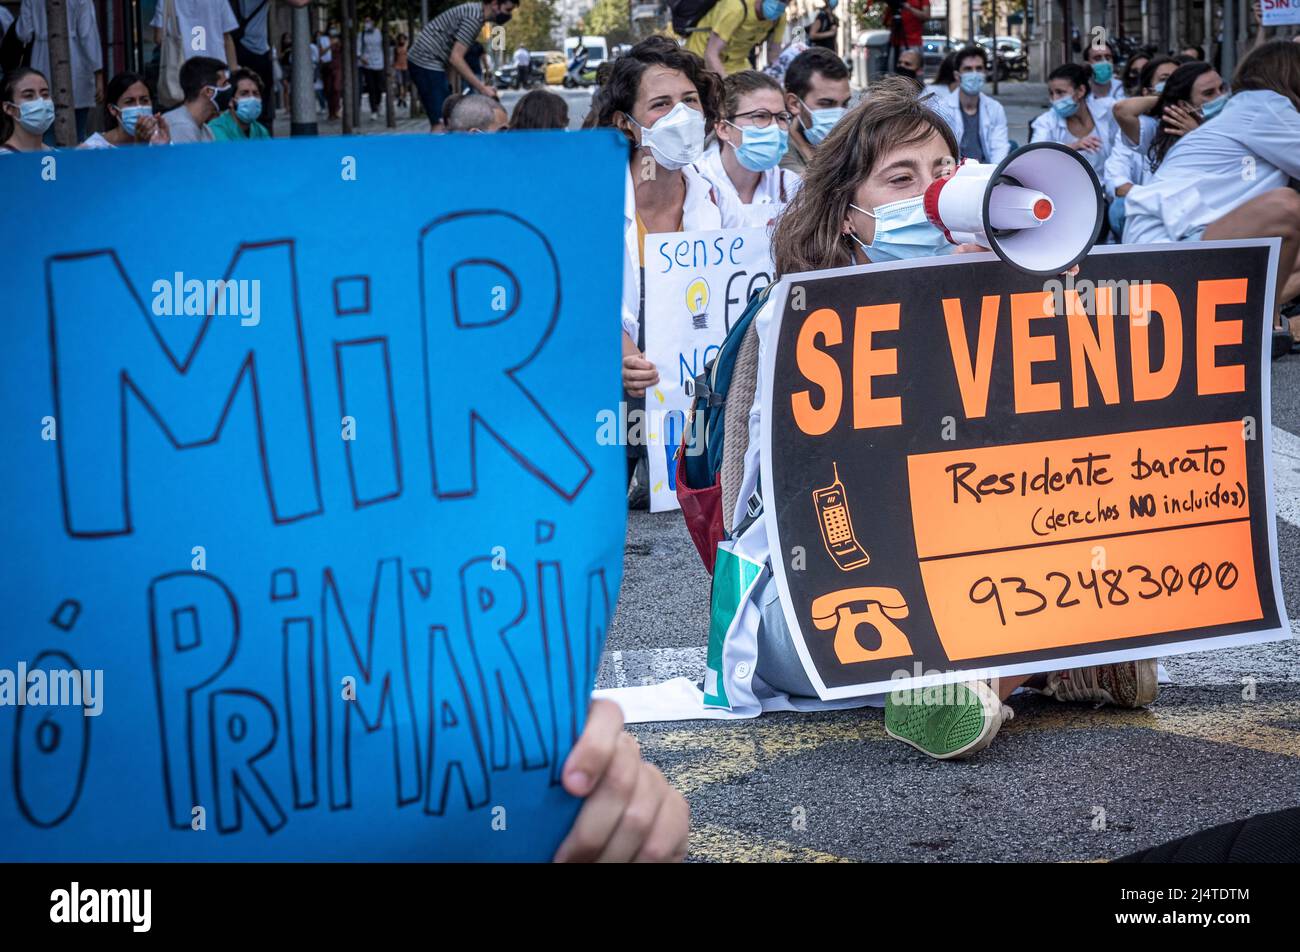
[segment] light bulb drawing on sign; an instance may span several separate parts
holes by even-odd
[[[687,286],[685,295],[686,305],[691,317],[693,328],[699,331],[708,327],[708,316],[707,311],[710,295],[710,289],[706,280],[702,277],[698,277]]]

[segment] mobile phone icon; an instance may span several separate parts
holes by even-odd
[[[868,564],[871,558],[858,541],[854,533],[844,487],[838,475],[837,462],[834,466],[834,481],[830,485],[814,491],[813,496],[818,516],[818,521],[826,550],[841,570],[848,571]]]

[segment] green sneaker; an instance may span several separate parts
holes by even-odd
[[[953,684],[921,689],[910,689],[887,694],[885,704],[885,729],[890,736],[912,746],[936,759],[957,759],[971,756],[989,745],[1004,722],[1011,719],[1014,713],[1011,708],[1003,704],[986,682],[976,681],[964,684]]]

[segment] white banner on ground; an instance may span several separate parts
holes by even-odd
[[[1300,24],[1300,0],[1262,0],[1262,22],[1265,27],[1294,24]]]
[[[658,370],[661,381],[647,392],[643,430],[648,446],[652,512],[677,509],[674,454],[682,439],[690,400],[684,389],[685,381],[694,379],[716,353],[733,321],[740,317],[751,294],[770,284],[772,272],[768,229],[754,228],[651,234],[645,238],[645,354]]]

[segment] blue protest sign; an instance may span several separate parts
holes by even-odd
[[[622,210],[626,153],[612,134],[555,134],[347,138],[8,157],[0,174],[0,205],[24,239],[14,244],[0,327],[6,462],[0,473],[5,621],[0,640],[0,748],[7,765],[0,787],[0,858],[30,860],[549,859],[580,806],[558,786],[564,757],[581,730],[608,620],[618,592],[625,521],[623,448],[597,443],[600,410],[618,406]],[[551,187],[536,189],[532,169],[546,168]]]

